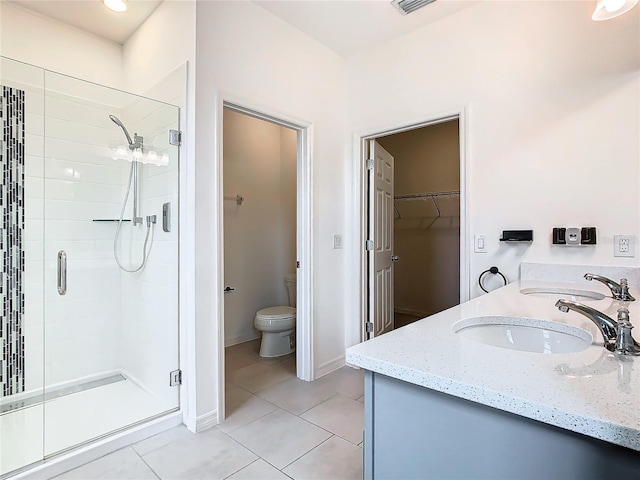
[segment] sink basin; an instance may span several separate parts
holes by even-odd
[[[573,326],[561,323],[529,318],[498,316],[468,318],[456,323],[453,327],[455,333],[466,339],[497,347],[519,351],[548,354],[563,354],[583,351],[591,345],[593,338],[589,332]]]
[[[558,299],[563,298],[569,300],[581,302],[582,301],[589,301],[602,300],[606,296],[598,292],[585,290],[575,289],[551,288],[525,288],[520,290],[520,294],[529,295]]]

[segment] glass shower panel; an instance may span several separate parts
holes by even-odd
[[[169,385],[170,372],[178,369],[178,148],[169,143],[170,129],[178,129],[179,109],[174,106],[47,71],[45,77],[45,108],[44,211],[45,391],[51,401],[46,402],[44,414],[44,453],[45,457],[177,409],[179,404],[178,387]]]
[[[2,134],[0,149],[0,215],[0,259],[2,266],[0,287],[0,476],[43,459],[44,377],[43,271],[42,266],[44,238],[43,233],[44,93],[44,75],[43,70],[0,56],[0,130]]]

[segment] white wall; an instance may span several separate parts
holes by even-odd
[[[235,291],[225,294],[225,312],[224,319],[225,347],[258,338],[260,334],[253,325],[256,312],[262,308],[289,304],[288,293],[284,280],[286,274],[295,273],[296,222],[296,131],[228,109],[224,109],[223,157],[224,177],[224,213],[225,285],[236,287]],[[245,199],[239,206],[234,198],[239,194]]]
[[[0,54],[7,57],[51,70],[116,88],[122,88],[122,49],[121,45],[37,14],[6,1],[0,1]]]
[[[495,264],[512,280],[518,277],[518,265],[523,260],[541,262],[624,265],[638,265],[638,258],[624,259],[612,257],[611,236],[617,233],[639,234],[638,179],[640,95],[638,43],[639,8],[611,22],[592,22],[590,2],[481,2],[447,18],[348,60],[348,103],[351,131],[373,134],[389,127],[427,119],[459,107],[465,107],[467,134],[467,178],[469,238],[475,233],[488,235],[488,254],[471,254],[471,296],[480,294],[476,278],[485,269]],[[551,245],[551,231],[554,226],[597,226],[599,244],[594,247],[570,248]],[[502,229],[534,229],[533,245],[499,244]],[[357,223],[353,217],[350,269],[358,271]],[[357,285],[351,285],[349,299],[357,297]],[[360,179],[351,177],[347,182],[356,186]]]
[[[200,219],[215,219],[219,190],[217,165],[216,118],[219,96],[229,95],[246,106],[275,112],[313,124],[313,279],[313,333],[316,372],[339,366],[344,362],[344,322],[343,299],[344,285],[343,250],[332,250],[332,234],[344,232],[344,165],[343,160],[344,108],[344,61],[335,54],[251,2],[197,2],[197,63],[196,67],[198,108],[196,129],[197,143],[196,216]],[[215,292],[222,289],[216,272],[218,268],[211,255],[221,240],[215,221],[199,222],[196,229],[196,296],[198,371],[198,409],[216,409],[217,392],[207,386],[209,379],[216,377],[218,334],[215,327],[221,320]]]

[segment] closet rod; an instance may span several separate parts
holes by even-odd
[[[431,199],[441,197],[451,197],[460,195],[460,191],[450,191],[446,192],[440,192],[422,193],[399,195],[394,196],[394,200],[402,200],[400,201],[409,200],[415,200],[420,199],[425,200],[431,198]]]

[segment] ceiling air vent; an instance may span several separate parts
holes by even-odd
[[[413,12],[418,9],[427,5],[434,2],[436,0],[394,0],[390,3],[403,15],[405,15]]]

